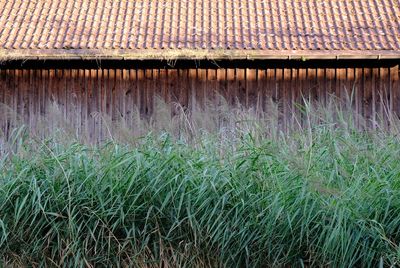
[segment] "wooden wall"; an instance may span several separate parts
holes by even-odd
[[[129,125],[129,117],[134,111],[135,106],[143,116],[148,117],[154,112],[154,96],[159,95],[168,102],[180,102],[185,109],[190,110],[194,103],[202,103],[207,99],[213,99],[216,94],[222,95],[231,105],[237,101],[246,106],[255,106],[266,111],[271,102],[278,103],[283,118],[289,118],[296,103],[301,103],[303,98],[324,103],[332,95],[342,98],[353,91],[354,110],[369,120],[384,113],[383,102],[393,111],[400,114],[399,66],[388,68],[366,68],[272,69],[122,69],[0,69],[0,103],[3,103],[0,124],[1,130],[8,135],[15,124],[15,120],[22,122],[35,129],[37,118],[54,112],[54,104],[58,106],[58,111],[67,123],[78,131],[86,129],[96,137],[99,127],[96,114],[108,115],[114,119],[126,118]],[[56,122],[47,122],[51,125]]]

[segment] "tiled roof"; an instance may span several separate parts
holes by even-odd
[[[63,54],[106,53],[114,55],[138,55],[156,51],[172,55],[172,52],[197,51],[216,54],[216,51],[231,51],[232,55],[252,55],[251,51],[266,55],[355,54],[400,54],[400,0],[50,0],[0,0],[0,50],[10,54],[17,53],[28,54]]]

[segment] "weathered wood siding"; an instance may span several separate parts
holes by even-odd
[[[1,130],[8,135],[15,123],[13,117],[35,129],[39,117],[53,112],[53,104],[57,105],[58,111],[69,125],[79,131],[83,129],[89,132],[94,136],[99,135],[100,124],[95,115],[108,115],[114,119],[123,118],[130,124],[129,117],[136,107],[143,116],[150,116],[154,109],[154,96],[159,95],[168,102],[180,102],[185,109],[191,109],[195,103],[203,103],[206,99],[211,100],[218,94],[226,98],[229,104],[233,104],[238,101],[245,106],[254,106],[267,111],[271,102],[279,103],[283,119],[289,122],[296,103],[301,103],[303,98],[324,103],[330,94],[342,98],[353,92],[355,111],[372,121],[377,116],[384,114],[383,104],[387,105],[390,110],[400,114],[400,99],[399,66],[388,68],[347,68],[335,69],[331,68],[283,69],[116,69],[0,69],[0,103],[3,103],[0,124]],[[17,114],[11,112],[16,110]]]

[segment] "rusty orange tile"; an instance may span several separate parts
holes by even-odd
[[[361,0],[345,1],[333,0],[329,1],[313,0],[202,0],[134,0],[55,0],[51,1],[43,0],[26,1],[20,0],[0,0],[0,48],[5,49],[121,49],[234,49],[238,50],[249,49],[288,51],[355,51],[359,50],[394,51],[400,50],[400,10],[398,2],[390,0],[379,0],[369,1]]]

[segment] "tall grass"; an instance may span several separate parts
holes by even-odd
[[[313,107],[307,104],[301,116],[304,120],[291,130],[283,132],[271,126],[280,122],[267,114],[258,114],[253,110],[240,109],[205,113],[198,119],[182,113],[180,118],[175,118],[180,125],[180,129],[167,129],[171,126],[147,122],[136,135],[129,135],[129,129],[111,127],[108,141],[98,144],[87,144],[66,136],[63,130],[48,139],[39,138],[23,128],[15,129],[11,140],[3,143],[0,161],[0,256],[5,265],[70,266],[200,267],[272,267],[297,266],[368,267],[398,266],[400,259],[400,144],[394,115],[390,128],[376,124],[374,130],[363,130],[356,126],[353,114],[336,107]]]

